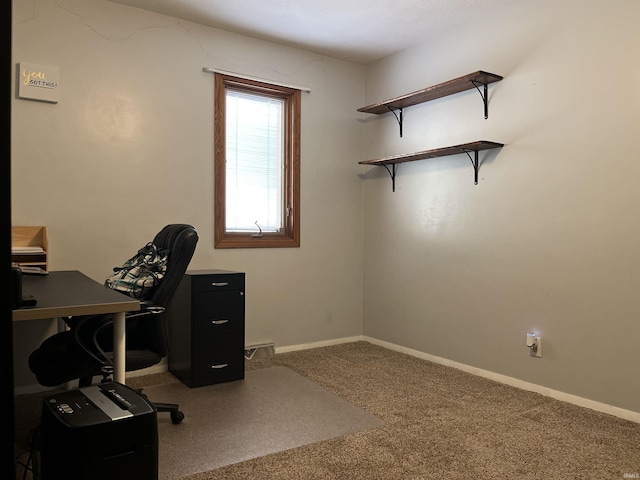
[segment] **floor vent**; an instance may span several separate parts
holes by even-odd
[[[266,343],[268,344],[253,345],[245,347],[244,354],[246,360],[259,360],[271,358],[275,355],[275,347],[273,343]]]

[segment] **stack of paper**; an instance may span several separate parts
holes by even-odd
[[[11,253],[14,254],[20,255],[21,254],[32,254],[45,253],[43,248],[38,246],[12,246]]]

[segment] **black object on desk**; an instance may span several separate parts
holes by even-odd
[[[21,307],[32,307],[36,305],[37,303],[37,299],[32,295],[23,295],[22,298],[21,303]]]
[[[24,269],[23,267],[16,266],[12,266],[11,273],[12,310],[13,309],[36,306],[37,302],[36,298],[30,294],[23,295],[22,288]]]
[[[12,266],[11,271],[11,282],[12,304],[12,309],[20,308],[22,304],[22,272],[20,268]]]

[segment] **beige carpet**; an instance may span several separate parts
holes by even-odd
[[[285,450],[380,426],[382,420],[348,402],[286,367],[280,366],[246,372],[244,380],[190,389],[181,383],[175,383],[145,388],[144,393],[152,400],[179,404],[186,418],[181,425],[172,425],[167,414],[159,413],[159,480],[174,479]]]

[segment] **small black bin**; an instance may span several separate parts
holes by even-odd
[[[158,433],[156,408],[138,392],[118,382],[108,382],[103,384],[64,391],[44,398],[42,407],[40,468],[42,479],[91,480],[113,479],[158,480]]]

